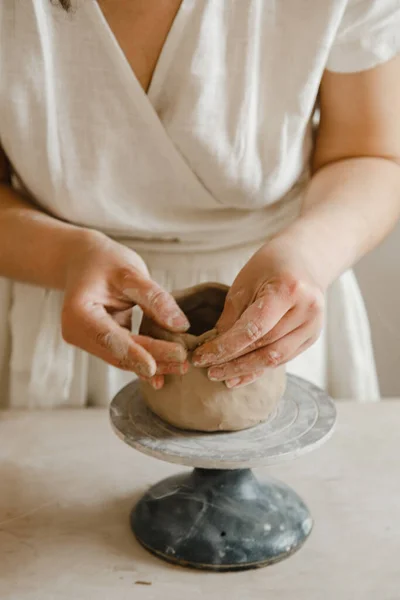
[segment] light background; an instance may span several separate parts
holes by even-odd
[[[384,241],[382,245],[361,261],[355,269],[359,283],[362,289],[370,320],[382,396],[400,396],[400,259],[400,225],[398,225],[392,234]]]

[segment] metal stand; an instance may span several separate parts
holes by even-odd
[[[274,463],[293,458],[315,448],[330,436],[335,422],[336,414],[334,403],[324,392],[298,377],[289,376],[287,390],[275,414],[265,423],[241,432],[206,434],[178,430],[163,422],[148,409],[142,399],[136,382],[125,387],[115,398],[110,408],[111,420],[116,432],[124,441],[138,450],[165,461],[196,467],[191,473],[173,476],[155,485],[143,496],[131,514],[132,529],[139,542],[152,553],[170,562],[201,569],[223,571],[241,570],[265,566],[288,557],[302,546],[312,529],[312,519],[306,506],[296,493],[284,484],[269,478],[259,482],[250,468]]]

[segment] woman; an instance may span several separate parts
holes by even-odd
[[[187,322],[167,291],[214,279],[233,285],[218,326],[220,337],[197,350],[195,362],[208,368],[209,375],[233,388],[259,377],[263,370],[287,362],[288,369],[328,389],[332,395],[367,401],[379,398],[366,313],[350,266],[387,236],[400,214],[400,58],[400,0],[279,0],[98,0],[3,0],[0,7],[0,137],[2,146],[0,206],[1,342],[0,349],[2,403],[17,407],[104,404],[134,373],[161,388],[166,372],[184,373],[188,362],[178,347],[131,334],[131,308],[135,303],[170,330],[185,330]]]

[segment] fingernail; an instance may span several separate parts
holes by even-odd
[[[134,370],[138,376],[149,378],[153,377],[155,375],[157,368],[155,362],[154,365],[149,365],[140,363],[136,363],[135,362],[133,371]]]
[[[163,378],[158,378],[158,377],[154,379],[151,382],[152,387],[157,390],[161,389],[163,386]]]
[[[225,383],[227,388],[232,388],[239,384],[241,380],[240,378],[236,377],[237,378],[227,379]]]
[[[180,312],[177,312],[172,314],[170,318],[167,321],[167,325],[170,327],[184,331],[185,331],[190,328],[190,324],[187,318],[184,314]]]
[[[223,369],[214,367],[208,370],[208,378],[212,381],[219,381],[223,379],[224,379],[225,373]]]

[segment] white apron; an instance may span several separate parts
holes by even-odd
[[[94,0],[78,1],[76,10],[68,16],[47,0],[2,1],[0,8],[0,140],[23,186],[37,204],[57,217],[84,226],[96,228],[129,245],[143,256],[155,280],[171,290],[211,280],[229,284],[261,243],[289,225],[298,216],[307,179],[312,140],[311,120],[324,67],[340,70],[347,37],[352,30],[349,13],[342,33],[340,27],[348,0],[325,0],[308,13],[307,27],[297,27],[304,16],[305,2],[297,0],[269,4],[261,0],[233,0],[229,2],[183,0],[157,65],[148,95],[143,92]],[[39,407],[104,405],[132,375],[119,371],[62,342],[60,331],[62,293],[0,280],[0,374],[1,404],[16,407]],[[327,389],[333,396],[368,401],[380,399],[367,317],[354,274],[349,270],[328,291],[324,330],[318,342],[288,365],[288,369]],[[349,38],[347,52],[359,52],[359,68],[367,68],[393,56],[400,44],[382,52],[382,26],[375,53],[370,46],[365,57]],[[368,18],[388,22],[384,11],[371,11],[365,6],[365,19],[354,18],[355,27],[369,27]]]

